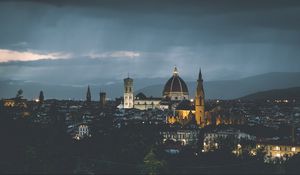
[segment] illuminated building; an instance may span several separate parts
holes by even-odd
[[[163,97],[167,99],[173,100],[174,101],[178,101],[186,99],[190,98],[189,97],[188,87],[187,86],[183,79],[179,76],[177,68],[175,66],[173,73],[173,75],[166,83],[163,90]]]
[[[197,124],[198,125],[203,127],[206,123],[205,122],[205,118],[204,97],[204,93],[203,82],[201,70],[199,72],[197,83],[196,93],[195,100],[195,117]]]
[[[188,90],[186,85],[182,79],[178,76],[178,72],[176,67],[175,67],[173,75],[168,81],[165,86],[164,91],[164,97],[167,98],[178,100],[180,99],[181,100],[175,108],[175,112],[173,116],[171,116],[167,117],[167,123],[172,124],[177,123],[175,122],[182,124],[180,125],[185,125],[190,123],[190,122],[195,120],[197,125],[202,127],[206,125],[205,120],[204,97],[203,79],[202,78],[201,70],[200,69],[197,82],[197,86],[195,100],[186,100],[188,97]],[[167,90],[170,89],[169,91]]]
[[[189,100],[182,100],[177,106],[175,109],[175,111],[174,116],[171,116],[167,117],[167,123],[171,124],[178,123],[184,126],[184,125],[191,124],[195,122],[195,108],[193,102]]]
[[[27,108],[27,100],[25,99],[19,99],[13,98],[11,99],[4,99],[3,102],[3,106],[6,107],[14,107],[23,108]]]
[[[125,109],[130,109],[134,107],[134,103],[133,86],[133,79],[132,79],[128,77],[124,79],[124,104],[123,104]]]
[[[78,129],[77,134],[73,137],[78,140],[79,140],[85,137],[91,137],[90,132],[89,134],[89,129],[88,125],[84,124],[80,124],[78,127]]]
[[[206,125],[222,125],[220,124],[227,125],[238,125],[245,124],[246,120],[246,119],[243,114],[242,114],[238,111],[231,110],[220,106],[218,106],[206,112],[205,113],[205,121]]]
[[[15,105],[15,100],[11,99],[6,99],[2,101],[5,103],[3,103],[5,107],[14,107]]]
[[[142,93],[140,93],[136,95],[134,101],[134,108],[137,109],[141,110],[154,109],[161,109],[160,105],[161,99],[161,98],[150,97],[146,97],[146,95]]]
[[[177,122],[183,125],[187,124],[194,119],[195,119],[197,125],[202,127],[206,125],[205,115],[204,100],[205,100],[204,95],[203,81],[201,71],[200,69],[198,76],[196,92],[195,100],[193,101],[185,100],[188,96],[182,96],[182,100],[175,109],[175,113],[174,116],[169,116],[167,119],[167,123],[173,124]],[[174,73],[172,78],[168,81],[164,89],[166,89],[164,91],[165,95],[172,95],[172,91],[165,93],[168,88],[174,86],[185,87],[186,85],[182,79],[178,76],[177,68],[175,67]],[[175,82],[180,82],[179,85],[173,84]],[[176,95],[173,99],[179,99]],[[188,95],[188,91],[186,87],[186,94]],[[177,78],[177,80],[174,79]]]
[[[265,157],[265,161],[267,162],[271,162],[277,159],[281,159],[284,161],[288,158],[293,156],[296,154],[300,153],[300,146],[298,145],[293,144],[267,143],[258,143],[256,146],[256,150],[253,151],[254,154],[256,154],[256,151],[260,149],[262,149],[266,153]]]
[[[222,139],[231,138],[237,141],[237,142],[242,139],[247,140],[251,140],[253,141],[257,138],[254,136],[252,136],[246,133],[240,132],[239,130],[235,130],[229,129],[228,130],[224,130],[211,132],[207,133],[204,134],[203,147],[203,151],[206,152],[213,150],[218,149],[221,144]]]
[[[199,138],[199,130],[179,130],[175,131],[164,131],[159,134],[161,134],[163,138],[163,142],[169,141],[180,142],[182,146],[183,145],[196,144],[198,142]]]

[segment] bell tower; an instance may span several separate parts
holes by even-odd
[[[197,83],[197,85],[195,99],[195,118],[198,126],[199,125],[200,127],[204,127],[205,123],[205,119],[204,102],[204,97],[205,99],[204,93],[203,82],[201,70],[200,68]]]
[[[134,105],[133,100],[134,100],[133,97],[133,79],[129,78],[129,75],[127,79],[126,77],[124,80],[124,108],[127,109],[133,108],[133,103]]]

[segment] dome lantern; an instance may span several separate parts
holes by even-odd
[[[178,75],[178,71],[176,65],[174,68],[173,75],[176,76]]]

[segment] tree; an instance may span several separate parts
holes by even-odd
[[[144,157],[144,164],[143,169],[144,173],[152,175],[158,174],[166,165],[166,163],[167,162],[158,160],[156,154],[155,154],[153,149],[151,149],[149,153]]]
[[[17,91],[16,98],[17,100],[18,98],[18,100],[22,98],[23,96],[22,97],[23,91],[24,90],[20,89]]]

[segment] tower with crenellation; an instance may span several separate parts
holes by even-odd
[[[134,107],[134,103],[133,88],[133,79],[128,77],[124,79],[124,108],[126,109],[130,109]]]

